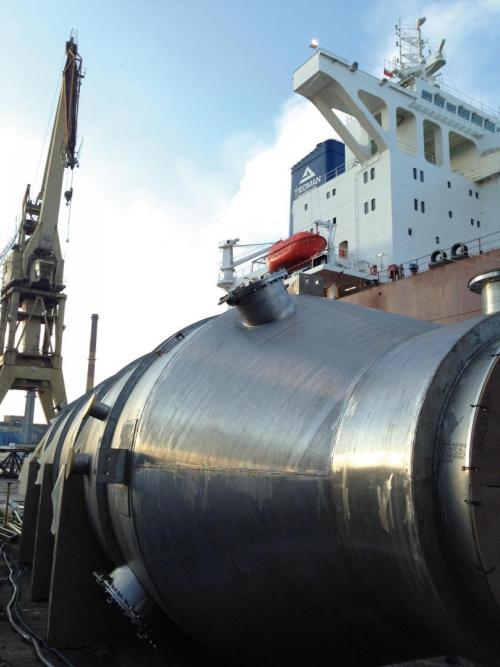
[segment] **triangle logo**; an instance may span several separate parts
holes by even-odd
[[[301,184],[308,180],[312,178],[316,175],[309,166],[307,166],[304,172],[300,181]]]

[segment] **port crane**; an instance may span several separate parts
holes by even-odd
[[[33,200],[29,184],[23,198],[21,219],[15,239],[3,263],[2,289],[0,295],[0,404],[10,389],[26,390],[33,400],[38,393],[47,422],[54,417],[57,410],[66,404],[66,394],[62,368],[62,345],[65,299],[63,277],[64,265],[58,231],[58,220],[65,169],[73,170],[78,164],[77,135],[77,123],[80,87],[83,76],[82,62],[74,36],[66,42],[66,59],[62,75],[61,88],[40,193]],[[72,192],[72,187],[64,193],[67,203],[71,204]]]

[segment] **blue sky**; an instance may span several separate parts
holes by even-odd
[[[9,64],[4,73],[9,87],[23,93],[25,103],[43,106],[54,79],[54,69],[61,60],[61,46],[71,27],[77,28],[90,82],[82,99],[82,122],[88,109],[99,114],[108,140],[128,146],[136,141],[151,149],[158,145],[169,154],[185,153],[205,157],[217,152],[222,138],[247,128],[269,138],[272,128],[269,121],[290,93],[292,69],[308,56],[308,44],[312,36],[321,33],[345,53],[354,52],[357,39],[363,44],[366,26],[358,23],[364,3],[354,2],[339,15],[340,4],[335,2],[312,3],[301,0],[248,1],[240,0],[131,1],[71,2],[4,2],[0,32],[4,52],[9,55]],[[357,21],[356,38],[343,28],[349,23],[348,14]]]
[[[100,313],[97,379],[103,378],[189,322],[217,311],[218,240],[237,235],[245,242],[274,240],[287,233],[290,166],[332,133],[317,111],[292,93],[292,72],[312,54],[308,46],[313,36],[327,49],[359,62],[361,68],[379,74],[394,45],[393,27],[399,16],[412,23],[417,16],[427,15],[426,32],[433,45],[446,36],[447,82],[496,106],[500,100],[497,35],[500,0],[419,2],[381,0],[340,3],[333,0],[263,0],[105,1],[95,2],[0,0],[0,215],[0,247],[11,233],[26,183],[39,184],[45,158],[43,143],[64,56],[64,42],[75,27],[86,72],[81,94],[79,133],[83,138],[80,170],[76,170],[69,245],[64,243],[68,299],[64,351],[68,397],[75,398],[84,387],[90,313]],[[67,210],[60,217],[61,238],[66,238]],[[0,413],[17,410],[15,402],[5,402]]]

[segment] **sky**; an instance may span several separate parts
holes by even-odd
[[[434,49],[442,37],[446,37],[446,83],[497,109],[500,98],[497,28],[500,16],[500,0],[419,2],[393,0],[309,1],[301,0],[124,0],[50,1],[0,0],[0,249],[13,233],[26,183],[36,192],[40,184],[64,57],[64,43],[75,28],[86,74],[81,91],[78,133],[82,142],[80,166],[74,173],[74,195],[69,226],[67,207],[62,207],[58,226],[64,253],[67,300],[63,354],[68,400],[74,400],[85,388],[91,313],[99,313],[96,377],[97,383],[187,324],[220,311],[216,282],[220,258],[217,244],[224,238],[239,237],[243,243],[274,241],[287,235],[290,191],[290,167],[318,144],[334,134],[314,106],[293,93],[292,72],[313,54],[308,46],[313,37],[326,49],[358,63],[360,68],[381,76],[384,59],[394,52],[394,25],[400,17],[412,25],[418,16],[427,16],[424,32]],[[0,408],[0,415],[23,412],[23,393],[11,392]]]

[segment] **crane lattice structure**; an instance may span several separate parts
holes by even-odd
[[[66,394],[62,368],[62,343],[65,299],[63,277],[64,265],[57,226],[65,168],[73,170],[78,164],[77,137],[77,122],[80,87],[82,78],[82,60],[73,37],[66,43],[66,60],[62,75],[61,89],[40,193],[32,200],[29,184],[26,189],[22,205],[22,214],[15,242],[3,264],[3,277],[0,298],[0,404],[10,389],[37,392],[47,421],[53,417],[57,409],[66,403]],[[69,201],[72,194],[71,190],[64,194]]]

